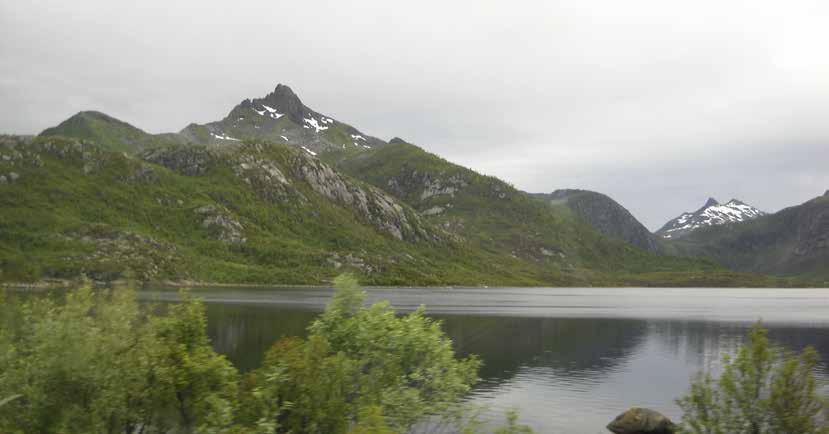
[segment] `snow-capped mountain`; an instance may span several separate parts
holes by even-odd
[[[234,107],[224,119],[206,124],[190,124],[178,134],[186,140],[194,143],[214,145],[232,145],[246,139],[265,140],[275,143],[285,143],[298,146],[313,156],[328,151],[359,152],[387,145],[385,141],[361,132],[352,126],[316,111],[306,106],[288,86],[279,83],[273,91],[262,98],[246,99]]]
[[[655,233],[668,239],[681,237],[698,228],[752,220],[766,213],[734,198],[723,205],[713,198],[709,198],[703,207],[694,212],[686,212],[668,222]]]

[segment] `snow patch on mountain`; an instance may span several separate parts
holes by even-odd
[[[676,238],[684,235],[694,230],[704,227],[734,223],[746,221],[754,219],[765,214],[765,213],[756,208],[734,199],[725,204],[721,204],[712,198],[704,206],[695,212],[685,212],[678,217],[668,222],[659,230],[656,233],[664,238]]]
[[[241,140],[228,136],[228,135],[212,133],[211,131],[210,135],[217,139],[224,140],[236,141],[240,141]]]
[[[263,108],[262,110],[258,110],[255,108],[252,109],[261,116],[269,117],[273,119],[278,119],[285,115],[279,112],[275,109],[271,107],[264,104],[260,104]]]
[[[319,133],[319,132],[327,129],[330,127],[321,125],[319,124],[321,123],[312,117],[310,118],[303,118],[304,122],[308,125],[304,125],[304,128],[308,129],[313,128],[315,129],[315,132]],[[334,122],[330,119],[323,117],[322,119],[322,123],[331,123]]]

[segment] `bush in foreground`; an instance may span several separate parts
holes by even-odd
[[[692,384],[690,392],[677,402],[684,412],[681,428],[682,433],[699,434],[829,434],[825,403],[818,394],[814,372],[818,359],[816,351],[809,346],[799,354],[792,354],[772,346],[767,337],[767,331],[757,323],[750,332],[747,343],[741,347],[733,358],[728,356],[723,359],[723,372],[716,380],[706,372]]]
[[[386,302],[364,307],[365,295],[352,276],[340,276],[336,281],[337,293],[325,312],[310,326],[308,339],[290,338],[279,341],[267,352],[262,367],[242,377],[227,359],[213,350],[207,337],[204,305],[183,291],[182,302],[161,307],[138,303],[132,290],[94,291],[86,287],[58,297],[48,296],[0,299],[0,432],[13,434],[32,433],[217,433],[238,434],[281,433],[380,434],[406,432],[420,421],[448,420],[461,430],[465,418],[460,401],[477,379],[478,358],[456,359],[450,339],[440,329],[440,323],[425,316],[423,309],[399,317]],[[505,432],[530,432],[517,424],[513,414]]]

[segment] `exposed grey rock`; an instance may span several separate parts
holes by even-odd
[[[291,197],[304,203],[308,200],[297,190],[291,187],[291,182],[285,175],[276,162],[265,155],[263,147],[259,144],[243,147],[240,153],[235,155],[232,168],[236,176],[249,185],[264,200],[271,202],[283,201]]]
[[[428,216],[442,214],[445,210],[445,208],[440,206],[434,206],[422,212],[421,214]]]
[[[176,274],[179,259],[175,245],[161,242],[151,237],[117,229],[104,225],[92,225],[79,232],[66,233],[67,238],[77,240],[94,246],[94,251],[77,259],[87,263],[84,273],[95,280],[108,281],[124,277],[122,264],[129,264],[129,269],[135,275],[129,276],[143,280],[150,280],[162,274]]]
[[[228,212],[213,205],[206,205],[194,210],[197,214],[203,217],[201,225],[210,232],[211,236],[218,240],[228,244],[244,244],[247,240],[244,236],[244,227],[240,222],[232,218]]]
[[[673,434],[677,429],[676,425],[667,417],[656,411],[645,408],[634,407],[614,418],[615,419],[606,426],[608,430],[616,434]]]
[[[10,182],[14,182],[17,181],[20,177],[20,175],[15,172],[11,172],[8,174]]]
[[[355,210],[359,216],[374,226],[398,239],[413,241],[429,237],[427,233],[422,227],[422,223],[414,213],[409,213],[391,197],[384,192],[372,186],[361,185],[340,175],[327,165],[304,153],[298,153],[292,160],[290,166],[296,176],[306,182],[315,191],[331,200]]]
[[[437,195],[447,195],[452,197],[462,188],[467,186],[467,182],[459,175],[454,175],[443,180],[441,179],[435,179],[425,174],[423,181],[424,188],[420,196],[421,201]]]
[[[362,272],[369,273],[376,271],[375,267],[361,257],[349,253],[345,255],[341,255],[335,252],[331,254],[331,256],[325,260],[332,265],[335,269],[339,269],[345,266],[357,269]]]
[[[7,183],[7,178],[5,176],[1,175],[0,176],[0,184],[4,184]]]
[[[176,172],[189,176],[201,176],[205,174],[209,168],[213,166],[220,157],[218,151],[208,149],[203,147],[192,146],[186,147],[159,148],[145,152],[140,156],[146,160],[158,164]]]

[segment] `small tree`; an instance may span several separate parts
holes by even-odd
[[[275,432],[344,433],[352,429],[356,432],[404,432],[419,420],[427,416],[444,414],[455,405],[477,379],[478,362],[477,358],[457,359],[451,341],[443,332],[438,321],[426,317],[422,308],[408,315],[400,316],[386,302],[364,307],[365,294],[351,275],[342,275],[335,280],[336,294],[324,313],[309,327],[310,335],[307,340],[292,338],[278,342],[267,354],[262,368],[252,374],[249,389],[278,402],[258,403],[249,397],[242,401],[254,401],[250,408],[263,410],[257,414],[246,414],[246,424],[273,427]],[[267,424],[267,417],[274,418],[273,422]],[[267,378],[277,379],[268,383]]]
[[[204,306],[185,294],[183,303],[171,306],[167,315],[158,315],[149,307],[137,304],[134,292],[129,290],[99,291],[83,288],[67,293],[64,301],[54,301],[47,297],[0,303],[0,396],[15,398],[0,402],[0,433],[143,433],[194,432],[205,433],[220,432],[232,422],[237,374],[235,368],[222,356],[214,352],[205,333]]]
[[[825,417],[825,405],[817,393],[814,372],[818,359],[816,351],[809,346],[798,355],[783,351],[771,345],[768,339],[766,330],[758,323],[750,331],[747,343],[739,348],[735,357],[723,357],[723,372],[716,381],[708,372],[702,375],[692,384],[690,393],[677,401],[684,412],[681,428],[682,432],[696,434],[825,434],[829,432]]]

